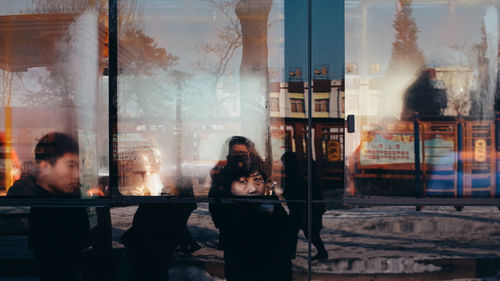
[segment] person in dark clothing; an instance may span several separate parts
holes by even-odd
[[[183,211],[178,204],[145,204],[140,204],[134,216],[132,227],[122,236],[122,241],[128,250],[130,259],[130,280],[135,281],[142,280],[146,281],[151,280],[168,280],[168,268],[172,259],[173,253],[177,246],[182,234],[178,227],[182,222],[183,218],[179,214]]]
[[[41,280],[62,280],[66,281],[79,280],[79,272],[82,250],[88,246],[89,221],[86,208],[74,207],[34,207],[30,208],[28,246],[33,253],[39,265]],[[27,197],[51,199],[56,198],[79,198],[81,194],[79,180],[79,168],[78,143],[68,135],[60,133],[49,133],[40,139],[35,149],[35,160],[34,171],[25,171],[21,177],[9,190],[7,195],[11,197]]]
[[[225,194],[223,187],[224,177],[219,174],[227,167],[232,170],[241,169],[248,169],[251,162],[260,163],[258,164],[263,166],[262,161],[257,151],[253,142],[247,138],[242,136],[232,136],[227,142],[227,148],[223,150],[225,154],[227,150],[226,161],[219,161],[210,172],[211,180],[212,180],[208,195],[207,197],[215,200],[209,204],[209,210],[212,215],[212,219],[216,228],[220,229],[220,224],[217,218],[219,217],[217,214],[220,205],[219,201],[221,196]],[[221,244],[222,242],[219,236],[219,248],[222,248]]]
[[[300,167],[300,164],[296,156],[293,152],[285,152],[281,158],[284,168],[285,175],[284,180],[284,188],[283,197],[292,202],[288,202],[290,220],[292,231],[294,234],[294,253],[297,246],[297,234],[301,228],[306,238],[308,238],[308,219],[307,200],[308,196],[307,187],[307,182]],[[315,260],[328,258],[328,253],[320,236],[320,231],[323,227],[322,222],[322,217],[325,211],[325,205],[321,202],[313,202],[312,210],[311,237],[311,242],[317,250],[317,254],[312,258]],[[312,170],[313,180],[312,201],[323,200],[323,196],[320,185],[314,171],[314,166]]]
[[[260,203],[254,200],[250,202],[244,202],[220,203],[217,207],[217,212],[212,212],[212,219],[218,222],[225,264],[224,268],[227,281],[254,281],[279,280],[288,281],[292,280],[291,263],[291,257],[292,253],[289,240],[288,219],[286,212],[280,203]],[[220,196],[231,199],[255,199],[277,200],[277,196],[263,196],[267,189],[265,172],[253,162],[247,169],[235,168],[227,165],[219,174],[219,183],[223,185]]]
[[[195,200],[193,186],[190,178],[184,176],[177,180],[175,191],[176,190],[175,195],[180,196],[184,199],[192,199],[192,202],[179,203],[180,224],[178,227],[179,231],[181,232],[178,243],[178,249],[186,254],[190,254],[195,252],[201,248],[201,247],[192,236],[190,231],[188,228],[188,221],[191,214],[197,207]]]
[[[130,276],[133,281],[137,280],[146,281],[168,280],[168,269],[174,252],[178,247],[185,253],[191,253],[201,248],[191,235],[187,226],[187,222],[191,213],[197,207],[193,199],[193,203],[144,204],[140,204],[134,216],[132,226],[122,237],[122,241],[127,248],[130,260]],[[192,185],[189,178],[180,178],[176,184],[176,195],[194,197]]]

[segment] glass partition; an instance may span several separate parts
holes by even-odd
[[[291,257],[295,254],[290,247],[288,216],[291,206],[286,200],[293,199],[302,211],[298,216],[307,214],[304,179],[296,184],[283,177],[308,168],[292,161],[294,166],[286,167],[288,159],[282,158],[286,151],[292,151],[292,133],[286,118],[299,116],[305,122],[304,92],[293,94],[296,100],[289,100],[288,70],[285,63],[285,54],[288,43],[285,39],[285,26],[298,18],[306,19],[306,9],[289,15],[285,1],[262,0],[258,1],[191,1],[177,0],[168,2],[154,1],[142,1],[135,14],[126,13],[128,6],[118,2],[118,134],[116,147],[118,168],[118,188],[121,195],[142,202],[151,202],[167,196],[169,204],[139,204],[130,227],[125,234],[152,226],[166,238],[173,228],[152,223],[154,217],[160,217],[169,222],[178,217],[183,217],[183,224],[177,227],[190,238],[178,247],[180,251],[212,262],[204,269],[219,278],[240,279],[242,275],[253,280],[276,280],[292,274]],[[293,263],[294,274],[305,274],[307,270],[307,252],[302,239],[298,244],[297,258]],[[294,42],[305,44],[306,33],[300,33]],[[297,71],[295,75],[296,81],[305,81]],[[125,237],[125,247],[133,247],[134,240],[128,245]],[[299,135],[305,136],[302,127]],[[220,268],[224,263],[223,275]]]
[[[118,2],[118,136],[117,147],[119,190],[122,195],[133,196],[184,196],[207,197],[214,178],[230,159],[236,161],[256,161],[267,176],[272,177],[280,170],[280,157],[284,149],[280,110],[288,105],[283,99],[284,37],[284,24],[283,1],[261,1],[255,4],[235,1],[179,1],[165,3],[156,1],[142,1],[141,5],[131,6],[125,2]],[[259,194],[270,194],[273,182],[279,182],[277,174]],[[243,145],[243,151],[234,150],[233,144]],[[179,186],[182,181],[188,186]]]
[[[414,0],[375,1],[353,1],[346,9],[346,64],[345,73],[346,95],[346,114],[355,116],[355,132],[346,134],[345,160],[346,190],[347,197],[442,197],[451,198],[496,197],[498,193],[496,148],[498,128],[496,118],[498,94],[499,34],[498,3],[490,1],[462,1],[438,2]]]
[[[0,106],[0,196],[43,198],[61,197],[86,198],[106,196],[108,192],[105,184],[108,172],[107,117],[107,67],[108,53],[107,24],[108,14],[107,1],[59,1],[5,1],[0,1],[0,83],[1,87]],[[63,168],[67,170],[57,172],[49,169]]]

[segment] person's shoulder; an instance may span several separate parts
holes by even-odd
[[[211,178],[217,177],[226,166],[227,165],[227,161],[225,160],[219,160],[211,170],[210,173]]]
[[[27,186],[18,185],[14,185],[8,190],[7,195],[9,197],[22,197],[29,196],[30,192],[30,188],[25,187]]]
[[[30,176],[26,176],[28,177],[23,177],[14,183],[14,185],[7,191],[7,196],[12,197],[47,197],[51,193],[45,190],[37,185],[34,178]]]

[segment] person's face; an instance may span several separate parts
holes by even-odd
[[[232,156],[248,156],[249,154],[249,152],[247,146],[243,144],[235,144],[231,147],[230,154]]]
[[[231,194],[238,196],[250,196],[263,195],[265,190],[265,184],[263,176],[258,172],[253,172],[250,176],[246,177],[242,177],[232,182],[231,189]]]
[[[230,153],[227,159],[230,166],[241,168],[248,164],[250,162],[249,151],[246,145],[242,144],[235,144],[230,148]]]
[[[70,194],[77,192],[79,188],[79,158],[77,154],[71,153],[65,153],[62,157],[58,158],[54,165],[49,165],[51,164],[43,160],[42,167],[46,180],[46,184],[55,192],[59,193]]]

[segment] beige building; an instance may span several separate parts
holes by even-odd
[[[270,116],[276,118],[307,118],[308,101],[307,97],[308,89],[308,82],[271,82],[270,87],[269,101],[270,107]],[[332,80],[327,79],[323,80],[313,80],[312,103],[312,118],[344,118],[344,104],[345,94],[342,80]]]

